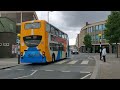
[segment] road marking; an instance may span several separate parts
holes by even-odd
[[[12,79],[18,79],[31,76],[32,75],[26,75],[28,76],[23,76],[15,78]]]
[[[3,69],[6,70],[13,70],[11,69]]]
[[[88,59],[93,60],[93,58],[89,56]]]
[[[79,60],[76,60],[72,61],[66,64],[74,64]]]
[[[19,70],[25,70],[23,69],[16,69]]]
[[[70,71],[60,71],[63,72],[72,72]]]
[[[44,70],[47,71],[55,71],[53,70]]]
[[[29,75],[31,75],[35,74],[38,70],[34,70],[34,72]],[[32,69],[32,71],[33,71],[33,70]]]
[[[54,64],[62,64],[68,61],[61,61]]]
[[[83,61],[82,60],[81,64],[88,64],[89,61],[87,60]]]
[[[79,72],[82,73],[89,73],[91,72],[81,71]]]
[[[89,76],[92,75],[90,74],[92,73],[88,74],[81,78],[79,79],[84,79]]]
[[[30,70],[33,71],[30,75],[23,76],[15,78],[12,79],[18,79],[31,76],[37,72],[39,70]]]

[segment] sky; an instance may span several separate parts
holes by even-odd
[[[86,22],[91,23],[102,21],[106,20],[108,16],[110,13],[110,11],[49,11],[49,23],[50,23],[61,30],[62,31],[68,34],[69,38],[69,44],[71,45],[75,45],[77,36],[77,34],[79,34],[82,27],[84,27]],[[39,20],[42,20],[40,19],[48,21],[48,11],[36,11],[37,15]]]

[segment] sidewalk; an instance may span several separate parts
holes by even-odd
[[[3,69],[13,67],[21,64],[18,64],[18,58],[0,58],[0,70]]]
[[[104,62],[100,60],[99,59],[99,55],[95,55],[95,58],[98,71],[96,77],[96,79],[120,79],[120,58],[116,58],[116,54],[107,54],[106,58],[106,62]]]

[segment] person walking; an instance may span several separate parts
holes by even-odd
[[[107,52],[106,54],[106,48],[104,47],[103,46],[102,55],[104,62],[106,62],[106,56]]]

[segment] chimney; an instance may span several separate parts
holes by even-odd
[[[87,21],[86,23],[86,26],[89,25]]]

